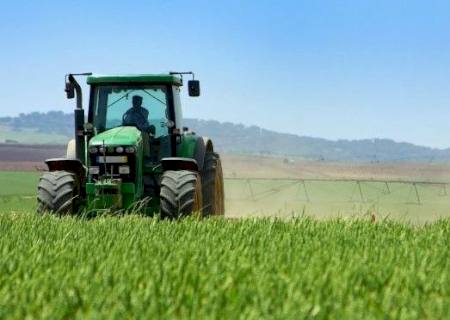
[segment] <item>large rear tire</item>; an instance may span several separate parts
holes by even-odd
[[[205,154],[204,167],[201,175],[202,177],[203,211],[204,215],[216,215],[220,216],[224,215],[224,196],[223,175],[220,157],[216,152],[208,152]]]
[[[201,215],[202,201],[201,180],[198,174],[194,172],[184,170],[176,171],[168,170],[163,173],[161,181],[160,202],[161,218],[178,218],[192,214],[197,214]]]
[[[58,214],[71,214],[75,212],[76,206],[76,202],[78,195],[75,176],[71,173],[66,171],[53,171],[51,172],[45,172],[41,177],[38,186],[38,193],[37,197],[38,201],[38,213],[42,214],[46,212]]]

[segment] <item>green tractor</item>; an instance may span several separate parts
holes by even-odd
[[[38,213],[77,214],[82,212],[101,211],[125,212],[137,210],[152,214],[159,212],[163,218],[176,218],[194,213],[203,216],[224,214],[224,202],[223,179],[220,156],[214,151],[212,140],[199,136],[182,125],[182,113],[180,95],[184,74],[192,74],[192,80],[188,81],[189,96],[200,96],[200,85],[191,72],[172,72],[167,74],[153,74],[106,76],[87,74],[70,74],[66,76],[65,90],[69,100],[76,97],[75,122],[75,139],[69,143],[66,158],[46,159],[48,170],[41,176],[38,187]],[[86,121],[82,101],[82,90],[74,76],[87,76],[87,83],[90,87],[90,98]]]

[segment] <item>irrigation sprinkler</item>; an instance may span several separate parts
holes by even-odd
[[[312,203],[311,198],[307,185],[307,182],[320,182],[353,183],[353,188],[348,202],[359,202],[366,203],[369,201],[364,193],[362,186],[363,183],[368,183],[368,187],[372,183],[379,183],[384,185],[383,189],[378,187],[378,191],[382,193],[391,195],[396,190],[392,190],[392,184],[399,184],[409,187],[409,193],[405,203],[408,204],[422,205],[423,200],[419,191],[419,186],[433,186],[442,188],[439,195],[444,196],[448,195],[447,189],[447,185],[450,185],[450,182],[415,181],[401,180],[361,179],[337,179],[315,178],[302,178],[304,179],[294,178],[240,178],[232,177],[225,180],[239,181],[243,181],[248,188],[250,193],[250,198],[249,200],[256,201],[264,197],[283,192],[287,188],[289,188],[294,185],[298,185],[296,196],[300,196],[302,186],[305,199],[308,203]],[[264,190],[255,192],[252,185],[252,181],[270,181],[285,182],[285,184],[278,185],[275,187],[272,185]],[[353,199],[358,196],[360,199]],[[414,200],[410,198],[414,196]]]
[[[421,205],[421,201],[417,187],[416,183],[411,184],[413,185],[415,192],[418,206],[419,205]]]
[[[385,189],[385,194],[391,194],[390,186],[389,185],[388,181],[385,181],[385,185],[386,191]]]
[[[307,199],[307,202],[311,202],[310,199],[307,189],[306,184],[304,180],[301,180],[301,182],[303,186],[304,191],[306,199]]]
[[[361,202],[365,202],[365,201],[362,190],[361,183],[360,181],[357,181],[358,188],[360,196]]]
[[[247,185],[249,189],[251,197],[251,200],[255,201],[255,199],[253,189],[251,185],[251,183],[250,179],[247,179]]]

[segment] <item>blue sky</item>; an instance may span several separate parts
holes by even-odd
[[[185,116],[257,125],[279,131],[333,139],[388,138],[436,147],[450,147],[450,1],[170,1],[5,1],[0,3],[0,36],[2,40],[0,59],[2,102],[0,106],[1,115],[15,115],[21,112],[60,110],[68,112],[73,109],[73,101],[64,100],[63,79],[65,73],[89,71],[102,74],[160,72],[171,70],[194,70],[202,84],[202,98],[183,98]]]

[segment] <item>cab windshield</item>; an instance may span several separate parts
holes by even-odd
[[[120,126],[134,126],[143,131],[158,137],[168,135],[168,128],[170,125],[167,103],[167,88],[164,86],[133,86],[114,85],[110,86],[100,86],[96,88],[94,99],[94,124],[98,132],[100,132]]]

